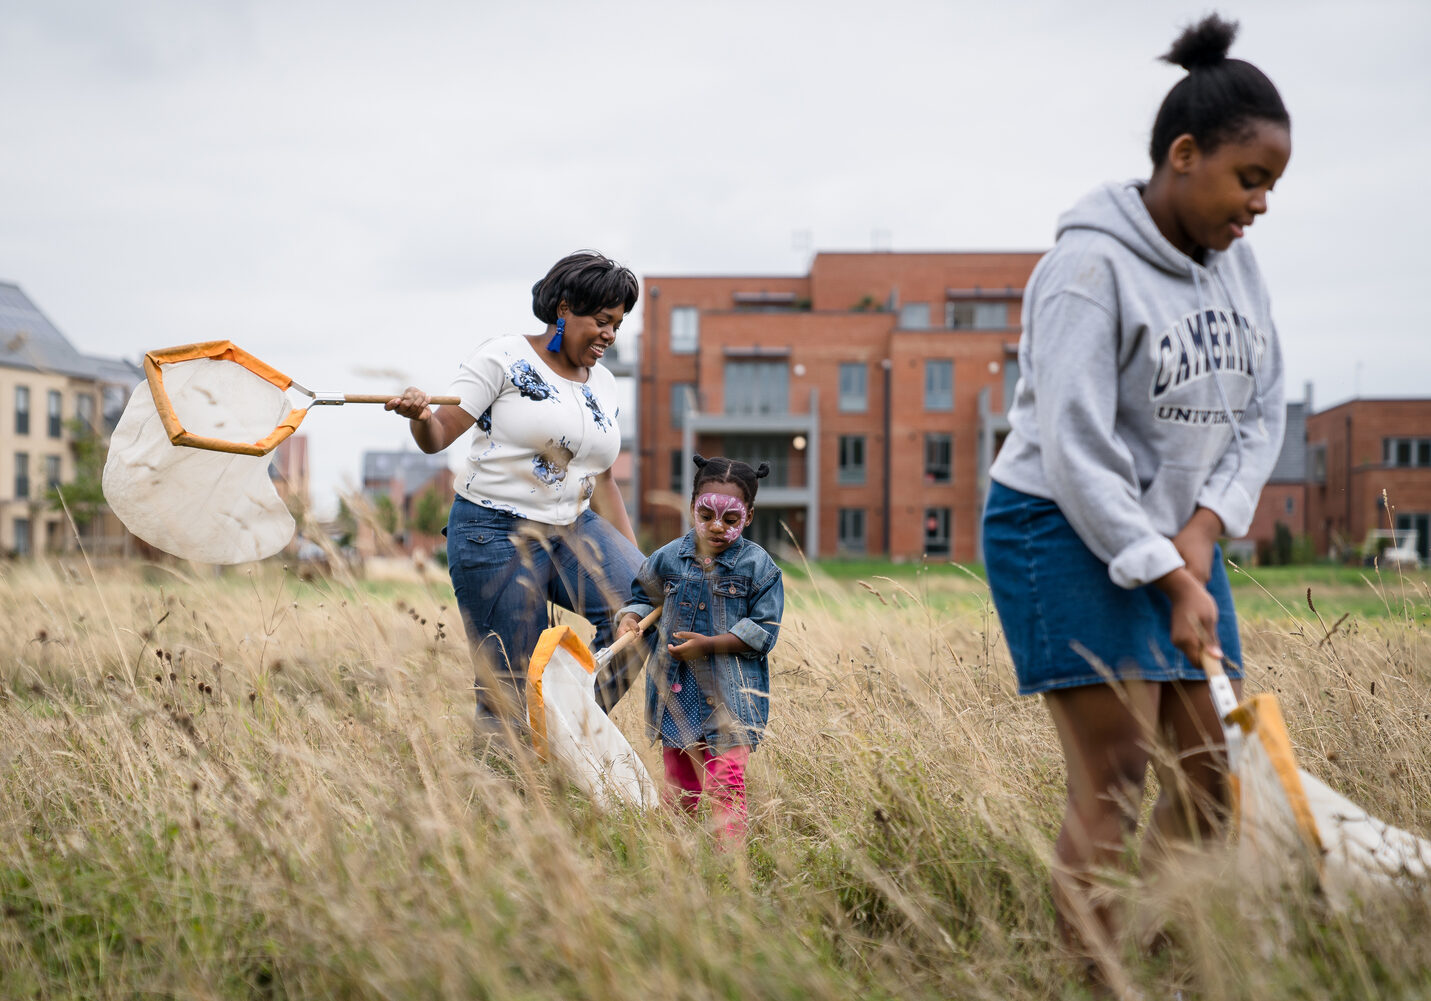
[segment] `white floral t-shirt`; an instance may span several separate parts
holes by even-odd
[[[484,343],[461,366],[449,392],[461,398],[460,406],[476,419],[472,446],[455,483],[458,494],[481,506],[552,524],[570,525],[587,509],[598,475],[612,467],[621,449],[615,376],[599,364],[592,367],[586,384],[568,380],[552,371],[522,335],[498,337]]]

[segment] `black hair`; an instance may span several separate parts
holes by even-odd
[[[1182,134],[1191,134],[1201,152],[1210,152],[1225,141],[1245,134],[1255,122],[1267,121],[1290,128],[1290,117],[1274,84],[1251,63],[1226,57],[1238,30],[1238,22],[1229,22],[1213,14],[1185,28],[1161,60],[1186,68],[1189,74],[1171,88],[1160,106],[1153,126],[1149,150],[1155,171],[1166,161],[1172,142]]]
[[[603,309],[609,309],[621,305],[628,314],[633,309],[639,296],[639,282],[630,270],[596,251],[578,251],[560,259],[532,289],[534,315],[543,322],[549,324],[557,322],[560,303],[565,300],[574,315],[591,316]]]
[[[740,488],[747,506],[753,507],[758,487],[758,479],[769,476],[770,466],[764,461],[754,468],[742,461],[719,457],[707,458],[694,454],[693,461],[697,467],[692,492],[692,503],[700,495],[702,486],[713,483],[733,483]]]

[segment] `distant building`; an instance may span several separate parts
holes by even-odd
[[[304,434],[293,434],[280,443],[272,452],[269,474],[279,495],[294,515],[301,521],[303,516],[310,508],[310,484],[308,440]]]
[[[73,536],[62,512],[52,507],[47,495],[55,485],[72,482],[76,475],[76,428],[108,440],[134,388],[144,377],[140,367],[120,359],[82,354],[44,315],[16,284],[0,281],[0,405],[10,412],[0,419],[0,552],[23,556],[71,550]],[[127,553],[134,540],[107,508],[80,530],[91,553]]]
[[[447,453],[430,454],[411,450],[373,451],[363,453],[362,496],[378,511],[389,502],[396,516],[393,544],[409,554],[418,548],[431,552],[443,544],[440,534],[419,532],[416,525],[417,505],[425,493],[436,491],[444,518],[455,496],[453,472],[448,468]],[[372,531],[372,526],[360,520],[356,545],[361,555],[371,555],[385,549],[384,541]]]
[[[1310,416],[1307,421],[1308,484],[1307,529],[1319,554],[1337,554],[1357,550],[1373,530],[1393,530],[1405,537],[1416,533],[1416,548],[1423,561],[1428,558],[1428,538],[1431,534],[1431,399],[1353,399]]]
[[[645,276],[639,371],[636,487],[640,529],[652,543],[679,535],[688,516],[693,452],[770,463],[772,475],[761,483],[752,537],[766,547],[786,547],[792,539],[810,556],[885,554],[899,558],[979,560],[979,522],[991,459],[1008,428],[1004,416],[1018,374],[1017,349],[1023,288],[1041,252],[876,253],[817,253],[807,274],[787,276]]]

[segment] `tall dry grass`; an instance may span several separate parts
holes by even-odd
[[[927,589],[980,590],[977,582],[796,581],[776,654],[771,736],[751,762],[752,833],[745,850],[720,851],[700,825],[662,813],[599,815],[549,770],[473,754],[469,670],[460,626],[446,585],[367,589],[301,581],[276,568],[214,576],[154,568],[91,574],[80,565],[3,566],[0,588],[0,998],[1038,998],[1087,996],[1056,942],[1046,864],[1062,808],[1062,760],[1042,706],[1017,697],[992,610],[936,616]],[[1420,897],[1369,901],[1350,914],[1331,914],[1306,887],[1251,894],[1222,851],[1155,885],[1110,875],[1109,888],[1133,912],[1162,914],[1171,945],[1153,954],[1124,942],[1129,976],[1153,998],[1419,997],[1431,992],[1431,907]],[[1431,676],[1424,614],[1343,623],[1327,638],[1336,609],[1244,623],[1251,687],[1277,690],[1305,766],[1386,819],[1425,834],[1431,828]],[[639,735],[639,698],[628,698],[615,713],[624,731]]]

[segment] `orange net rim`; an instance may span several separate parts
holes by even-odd
[[[593,656],[585,644],[569,626],[557,626],[545,629],[541,634],[528,666],[527,690],[528,710],[528,721],[532,736],[533,748],[542,760],[549,760],[543,692],[543,676],[545,667],[558,648],[565,648],[589,674],[595,675],[595,664]]]
[[[285,392],[292,384],[291,378],[227,340],[219,340],[184,345],[147,352],[144,357],[144,367],[156,410],[172,445],[254,456],[266,455],[296,431],[306,415],[306,410],[293,408],[270,434],[257,441],[246,443],[192,434],[183,428],[164,387],[163,366],[180,362],[205,359],[234,362]]]
[[[1298,830],[1309,856],[1316,861],[1320,871],[1324,848],[1315,818],[1305,793],[1284,719],[1277,698],[1269,693],[1259,693],[1238,706],[1227,718],[1241,728],[1245,738],[1260,740],[1286,796]]]

